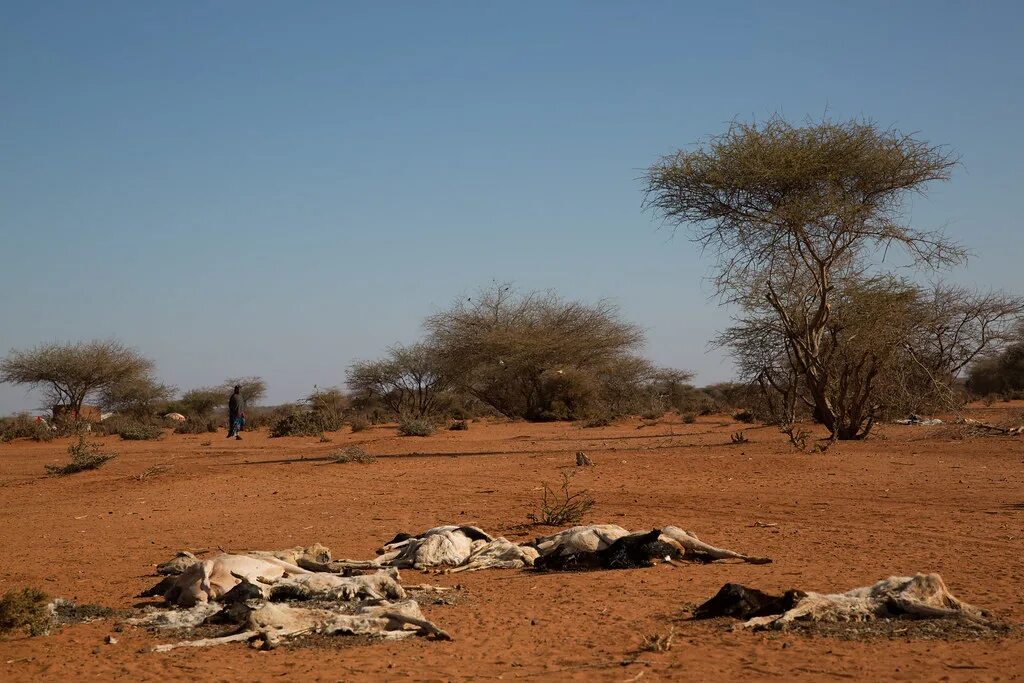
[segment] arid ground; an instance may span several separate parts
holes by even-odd
[[[841,443],[824,454],[797,453],[775,429],[735,424],[728,416],[700,417],[695,425],[667,415],[659,424],[643,426],[639,418],[592,430],[569,424],[471,423],[469,430],[400,438],[392,426],[330,434],[330,444],[311,438],[269,439],[263,431],[234,442],[219,435],[169,436],[158,442],[128,442],[105,436],[104,447],[120,456],[102,469],[63,478],[44,477],[44,464],[65,460],[68,442],[0,444],[0,591],[31,584],[53,595],[125,610],[140,601],[132,597],[153,583],[152,566],[181,549],[271,549],[322,542],[338,557],[365,558],[398,531],[416,532],[443,523],[476,524],[493,534],[521,540],[553,529],[523,526],[544,481],[555,483],[580,449],[592,457],[596,466],[579,469],[573,485],[590,489],[598,502],[586,520],[642,529],[674,523],[719,546],[774,558],[774,564],[661,565],[650,569],[564,574],[511,570],[429,576],[405,570],[404,580],[462,587],[454,604],[424,604],[425,615],[454,636],[454,643],[412,639],[398,642],[334,641],[261,653],[240,644],[159,654],[142,650],[169,639],[107,620],[67,627],[51,636],[0,640],[0,680],[158,679],[237,680],[463,680],[470,679],[585,680],[1015,680],[1024,679],[1024,634],[1019,628],[1002,638],[934,640],[897,636],[851,639],[782,632],[730,632],[725,622],[687,622],[685,611],[731,580],[766,589],[844,590],[896,574],[940,572],[955,595],[1014,625],[1024,622],[1024,444],[1020,437],[953,438],[950,427],[880,426],[875,437],[863,443]],[[324,456],[353,443],[378,456],[376,463],[329,464]],[[1024,409],[1021,403],[972,408],[970,415],[1006,421]],[[643,637],[673,631],[672,648],[666,652],[639,652]],[[140,480],[134,477],[153,465],[169,465],[165,473]],[[729,436],[743,427],[750,442],[732,446]]]

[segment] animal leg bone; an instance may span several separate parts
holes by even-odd
[[[228,643],[243,641],[248,640],[260,634],[258,631],[252,630],[231,635],[214,638],[207,638],[189,641],[182,641],[170,644],[158,645],[151,648],[152,652],[167,652],[178,648],[187,647],[210,647]]]

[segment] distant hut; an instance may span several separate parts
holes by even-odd
[[[64,404],[57,404],[52,407],[54,421],[60,422],[70,419],[97,423],[101,421],[102,415],[100,407],[91,405],[82,405],[80,410],[76,412],[72,406]]]

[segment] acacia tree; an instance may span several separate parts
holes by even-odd
[[[266,383],[260,376],[249,376],[247,377],[238,377],[226,379],[222,386],[222,391],[227,394],[232,394],[234,386],[239,386],[241,394],[246,405],[252,405],[259,401],[265,396],[266,390]],[[227,396],[223,401],[227,403]]]
[[[223,387],[201,387],[186,391],[182,396],[179,402],[184,406],[185,411],[203,419],[209,418],[214,410],[227,404],[230,392]]]
[[[671,226],[691,225],[693,239],[716,257],[714,283],[721,299],[749,312],[759,312],[764,301],[782,336],[784,349],[819,420],[839,439],[864,439],[874,422],[870,407],[865,412],[850,403],[869,391],[878,371],[872,363],[847,368],[846,379],[837,378],[831,325],[841,283],[853,281],[879,269],[880,258],[892,248],[901,248],[915,265],[948,266],[963,260],[965,251],[938,231],[922,231],[907,225],[902,212],[907,193],[922,192],[931,181],[947,180],[956,160],[942,148],[864,120],[836,123],[828,120],[797,127],[776,116],[763,124],[733,123],[724,134],[712,137],[694,151],[680,151],[661,160],[648,170],[645,206]]]
[[[593,381],[599,369],[613,367],[642,343],[644,334],[638,327],[621,319],[616,307],[605,300],[592,305],[563,300],[551,292],[518,293],[508,285],[501,284],[481,291],[477,296],[457,301],[451,308],[428,317],[425,323],[429,343],[444,371],[458,387],[506,416],[533,419],[567,418],[580,415],[584,403],[600,388]]]
[[[12,350],[0,364],[0,381],[20,385],[28,385],[42,389],[44,398],[50,406],[65,405],[75,414],[79,414],[86,399],[114,386],[134,378],[150,376],[154,368],[153,361],[144,357],[134,349],[113,340],[94,340],[86,342],[41,344],[26,350]]]
[[[148,373],[130,377],[106,387],[100,394],[99,401],[105,410],[126,414],[138,419],[144,418],[152,415],[157,408],[171,399],[177,391],[176,387],[164,384]]]
[[[968,369],[967,388],[973,393],[983,396],[995,393],[999,393],[1010,396],[1024,390],[1024,325],[1021,325],[1014,336],[1015,340],[999,352],[988,354],[984,357],[976,360]]]
[[[375,361],[359,361],[350,366],[347,373],[347,384],[350,390],[364,398],[376,398],[394,413],[401,415],[409,414],[420,417],[436,412],[441,396],[450,383],[448,376],[441,368],[436,355],[426,344],[416,344],[411,346],[396,345],[390,348],[385,358]]]

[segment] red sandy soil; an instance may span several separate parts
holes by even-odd
[[[880,426],[876,437],[862,443],[840,443],[824,454],[797,453],[775,429],[738,424],[726,416],[709,416],[687,426],[674,416],[642,429],[639,418],[592,430],[569,424],[471,423],[469,430],[400,438],[392,426],[331,434],[332,443],[247,432],[241,442],[215,435],[169,436],[158,442],[125,442],[106,436],[102,445],[120,456],[102,469],[59,479],[43,476],[44,464],[65,460],[68,442],[0,444],[0,591],[32,584],[52,595],[123,609],[139,602],[133,596],[153,584],[152,567],[182,548],[269,549],[323,542],[339,557],[365,558],[398,531],[416,532],[443,523],[473,524],[516,540],[552,531],[522,527],[544,481],[555,483],[578,449],[590,454],[597,466],[579,469],[573,485],[591,489],[598,503],[585,522],[615,523],[635,530],[675,523],[716,545],[776,559],[771,565],[715,564],[573,574],[541,574],[511,569],[432,577],[405,570],[404,581],[464,587],[455,605],[423,605],[426,616],[454,635],[454,642],[409,641],[255,651],[241,644],[160,654],[141,651],[168,639],[131,626],[116,634],[111,620],[67,627],[52,636],[0,640],[0,680],[154,679],[247,680],[463,680],[481,678],[544,680],[829,680],[1024,680],[1024,640],[1019,629],[1006,638],[971,641],[884,639],[852,641],[793,633],[729,632],[723,624],[678,621],[685,607],[704,601],[730,580],[766,589],[844,590],[896,574],[940,572],[955,595],[1014,625],[1024,621],[1024,439],[1001,437],[952,439],[947,427]],[[328,464],[325,454],[355,443],[379,457],[373,464]],[[667,633],[675,628],[671,651],[637,653],[644,635]],[[1007,420],[1024,406],[999,404],[972,415]],[[171,466],[167,473],[140,481],[133,476],[158,463]],[[750,442],[731,446],[729,435],[742,427]]]

